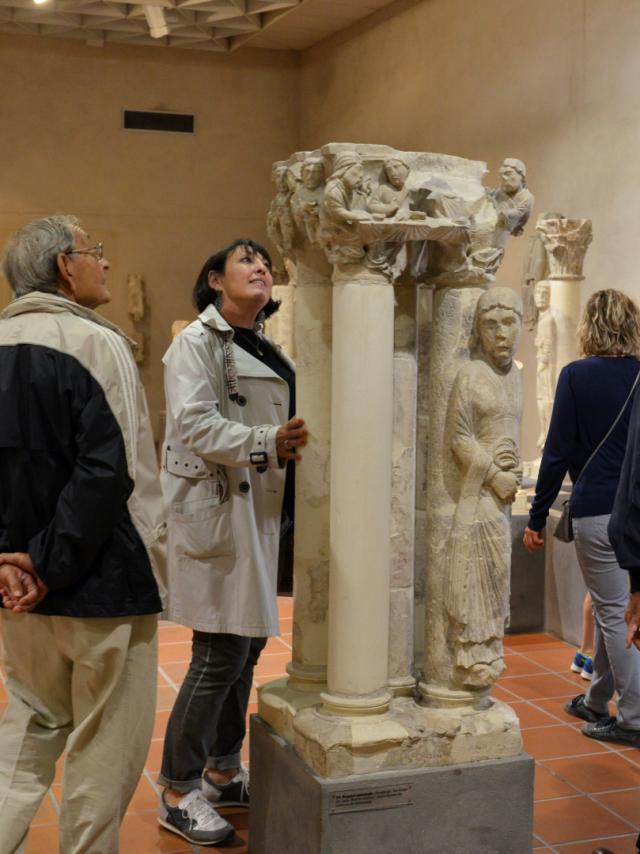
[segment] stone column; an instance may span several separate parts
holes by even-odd
[[[587,219],[571,219],[559,217],[538,220],[537,229],[541,236],[547,256],[548,269],[547,280],[551,283],[550,294],[550,306],[555,315],[558,329],[557,350],[557,373],[564,366],[578,357],[575,335],[581,312],[580,283],[584,280],[583,265],[587,249],[592,240],[592,222]]]
[[[294,556],[294,595],[292,660],[288,667],[290,687],[318,689],[326,683],[327,658],[329,563],[329,524],[331,405],[331,389],[332,295],[329,265],[321,252],[307,246],[297,253],[297,280],[294,324],[296,352],[297,409],[300,415],[305,418],[310,434],[309,446],[303,450],[303,464],[298,466],[296,474],[296,522]]]
[[[391,518],[391,572],[390,591],[388,684],[395,696],[411,696],[415,688],[414,654],[415,507],[417,390],[416,331],[416,287],[411,283],[395,287],[396,305],[393,369],[393,428],[392,451]]]
[[[330,539],[331,543],[328,692],[322,695],[325,710],[341,714],[380,714],[387,710],[391,697],[387,688],[390,540],[391,449],[393,400],[393,358],[394,298],[392,285],[382,276],[363,267],[346,265],[334,272],[333,303],[332,418]]]

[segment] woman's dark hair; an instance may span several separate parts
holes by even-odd
[[[271,271],[272,267],[272,260],[267,250],[260,244],[250,239],[237,239],[209,257],[203,266],[199,274],[194,287],[192,297],[195,306],[199,312],[203,312],[208,305],[213,304],[215,308],[220,309],[223,297],[222,292],[216,289],[211,288],[209,284],[209,272],[224,274],[227,258],[239,247],[245,247],[251,255],[257,254],[263,257]],[[280,307],[280,302],[270,299],[260,313],[259,317],[262,321],[272,315]]]

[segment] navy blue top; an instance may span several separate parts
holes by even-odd
[[[549,510],[557,496],[567,471],[573,483],[591,454],[609,430],[629,393],[640,368],[640,361],[634,357],[609,357],[593,356],[570,363],[561,370],[558,380],[549,430],[544,449],[529,519],[529,529],[540,532],[545,526]],[[612,510],[624,457],[631,410],[630,403],[612,433],[590,463],[573,491],[571,499],[571,514],[576,518],[609,514]]]

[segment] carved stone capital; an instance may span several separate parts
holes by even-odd
[[[547,257],[549,273],[547,278],[554,280],[579,280],[584,278],[582,271],[587,249],[592,240],[592,221],[587,219],[570,219],[562,217],[553,219],[539,219],[536,228],[541,236]]]
[[[451,284],[476,286],[492,282],[502,260],[507,236],[521,232],[534,198],[524,186],[513,192],[507,187],[489,191],[481,182],[487,170],[484,163],[447,155],[400,151],[381,145],[330,143],[315,151],[296,152],[287,160],[273,164],[273,179],[277,189],[268,217],[268,234],[282,255],[291,279],[295,277],[293,268],[304,253],[322,251],[332,266],[353,271],[357,265],[383,277],[392,284],[406,272],[411,279],[447,286]]]

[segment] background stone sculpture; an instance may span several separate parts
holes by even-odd
[[[475,357],[458,372],[451,395],[447,433],[458,468],[457,501],[448,549],[449,563],[445,584],[444,600],[450,621],[448,630],[455,666],[455,680],[463,689],[489,688],[504,669],[502,643],[509,606],[509,581],[511,542],[508,507],[513,501],[522,476],[518,447],[522,399],[520,370],[512,361],[521,330],[522,308],[519,298],[509,288],[496,288],[482,294],[477,303],[474,329],[478,345]]]
[[[536,284],[534,291],[534,297],[537,314],[537,324],[535,341],[536,353],[536,397],[540,430],[536,444],[541,455],[545,442],[551,417],[557,379],[557,352],[558,324],[555,310],[550,306],[551,292],[551,285],[548,281],[542,280]]]
[[[133,338],[137,345],[134,351],[134,358],[137,364],[143,364],[146,358],[146,344],[149,322],[144,323],[146,312],[146,304],[144,280],[142,274],[129,274],[127,278],[127,311],[132,320],[134,327]]]
[[[580,297],[579,284],[584,278],[582,271],[587,248],[592,240],[592,227],[590,219],[570,219],[556,213],[543,213],[538,219],[536,226],[537,236],[532,239],[524,275],[523,292],[525,303],[524,323],[527,328],[536,331],[535,345],[537,354],[536,389],[539,429],[536,444],[540,455],[546,438],[558,373],[564,366],[577,357],[575,333],[580,314]],[[536,476],[539,460],[526,464],[526,475]]]
[[[538,310],[535,305],[534,290],[536,283],[549,277],[549,266],[545,247],[541,232],[536,228],[535,233],[531,236],[524,266],[522,284],[523,314],[523,327],[528,331],[535,330],[538,318]],[[537,225],[545,220],[563,218],[562,213],[552,212],[546,212],[539,215]]]
[[[135,324],[143,320],[145,313],[145,294],[143,277],[139,274],[129,274],[127,278],[127,311]]]
[[[583,264],[587,249],[592,240],[592,225],[590,220],[580,219],[570,219],[561,217],[556,219],[547,218],[538,222],[537,229],[540,233],[546,250],[549,269],[549,278],[556,281],[567,280],[583,280]]]

